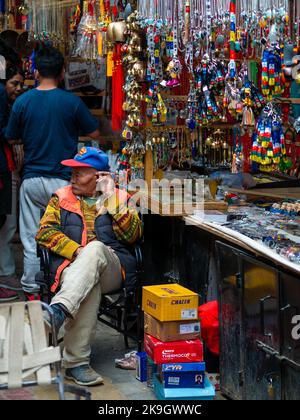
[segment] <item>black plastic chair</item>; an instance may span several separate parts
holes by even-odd
[[[136,287],[128,291],[125,287],[117,292],[105,294],[102,298],[98,314],[98,320],[108,326],[123,334],[126,348],[129,349],[129,338],[136,342],[138,347],[138,351],[140,352],[142,348],[143,336],[143,322],[142,324],[143,314],[141,308],[142,287],[143,267],[143,262],[141,246],[140,244],[134,246],[134,251],[137,264],[137,273],[136,271],[137,282]]]
[[[102,323],[112,328],[122,334],[124,338],[124,342],[127,349],[129,348],[129,338],[136,342],[139,351],[141,351],[143,339],[143,327],[141,306],[142,286],[143,264],[141,245],[138,244],[133,247],[134,253],[137,263],[137,270],[136,274],[137,282],[136,287],[128,291],[125,287],[116,292],[105,294],[102,297],[98,313],[98,320]],[[41,270],[36,277],[36,282],[40,287],[42,300],[50,304],[53,295],[50,289],[50,266],[51,252],[44,248],[38,246],[37,254],[41,261]]]

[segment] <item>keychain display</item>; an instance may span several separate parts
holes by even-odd
[[[87,60],[96,60],[98,57],[98,41],[97,37],[98,31],[98,26],[94,8],[92,4],[89,4],[89,6],[85,13],[84,13],[78,26],[77,37],[77,41],[73,55],[80,57]]]
[[[248,72],[248,68],[244,65],[242,69],[240,75],[243,80],[243,85],[241,89],[241,99],[243,103],[242,122],[243,129],[244,128],[252,130],[255,126],[257,116],[259,115],[266,104],[263,95],[259,91],[259,90],[249,78]]]
[[[225,69],[222,63],[210,59],[208,55],[205,55],[201,63],[195,70],[195,76],[197,99],[197,103],[196,120],[198,125],[206,125],[211,122],[216,121],[222,118],[222,113],[215,95],[221,92],[225,85]]]
[[[251,160],[260,164],[262,169],[265,171],[272,171],[276,165],[280,164],[281,160],[286,158],[286,150],[284,134],[280,112],[277,106],[270,102],[264,109],[259,119],[258,119],[254,142],[252,147]]]
[[[244,106],[242,96],[243,81],[241,77],[237,74],[233,79],[227,74],[225,82],[225,90],[223,98],[223,104],[224,110],[227,110],[232,117],[236,119],[241,119],[243,112]]]
[[[127,152],[128,152],[130,157],[129,159],[131,179],[132,180],[144,179],[145,175],[144,174],[144,156],[146,151],[144,143],[144,137],[139,133],[135,135],[127,148]]]
[[[167,108],[161,94],[160,87],[157,83],[153,83],[148,91],[146,98],[147,108],[147,116],[150,120],[153,125],[161,125],[166,123],[167,119]]]
[[[118,117],[117,129],[121,126],[119,116],[123,114],[122,137],[128,142],[127,153],[138,177],[139,158],[131,160],[131,156],[143,156],[143,153],[135,153],[142,140],[145,150],[152,150],[156,166],[164,167],[172,162],[181,167],[183,163],[193,159],[201,159],[211,166],[232,166],[233,171],[250,170],[250,152],[252,162],[258,163],[261,169],[269,171],[275,169],[287,172],[288,165],[284,134],[288,123],[289,105],[274,106],[273,99],[281,96],[289,98],[293,56],[298,53],[300,42],[299,9],[290,10],[289,0],[266,0],[259,3],[255,0],[138,0],[136,12],[133,4],[127,6],[102,0],[96,1],[84,1],[85,6],[80,24],[75,9],[72,21],[73,32],[76,32],[76,55],[87,60],[96,59],[112,50],[111,43],[119,47],[120,54],[115,55],[115,70],[110,73],[115,75],[116,69],[124,72],[124,102],[113,115],[113,122]],[[235,125],[240,132],[239,140],[234,140]],[[119,20],[120,11],[127,21]],[[223,126],[233,127],[228,133]],[[253,146],[251,137],[255,130]],[[189,142],[184,141],[188,132]],[[155,134],[157,130],[162,130],[160,135]],[[225,141],[227,134],[232,138]],[[114,93],[119,90],[115,84]],[[176,129],[183,127],[183,133]],[[294,32],[290,22],[294,22]]]
[[[275,97],[280,96],[284,92],[284,88],[282,82],[283,73],[282,72],[282,64],[283,66],[280,50],[273,49],[271,50],[266,49],[263,54],[262,61],[262,92],[265,97],[269,100],[271,100]]]

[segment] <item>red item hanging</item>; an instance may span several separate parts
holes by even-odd
[[[244,164],[243,171],[245,173],[249,173],[251,168],[250,157],[251,152],[252,148],[252,140],[250,135],[248,131],[246,131],[245,135],[241,137],[241,141],[243,146]]]
[[[4,151],[6,158],[9,171],[12,172],[16,170],[16,166],[15,165],[11,148],[6,144],[4,144]]]
[[[114,67],[112,79],[112,127],[113,131],[121,131],[123,122],[125,115],[123,108],[123,104],[125,99],[125,95],[123,90],[124,82],[124,74],[122,62],[122,57],[121,50],[122,46],[119,44],[115,46],[113,58],[114,63]]]
[[[94,4],[91,2],[89,2],[88,5],[88,14],[92,16],[94,16]]]

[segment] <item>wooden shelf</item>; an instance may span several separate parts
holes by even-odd
[[[165,202],[161,196],[160,197],[160,192],[146,192],[140,191],[139,193],[140,195],[141,205],[145,206],[147,210],[151,211],[152,213],[167,217],[177,217],[190,215],[186,211],[206,210],[211,210],[228,211],[228,204],[225,202],[212,201],[196,202],[185,202],[184,200],[180,200],[175,202],[171,192],[167,192],[166,196],[170,198]],[[131,193],[135,193],[137,191],[131,191]]]
[[[107,92],[105,91],[103,92],[102,92],[95,94],[86,94],[79,92],[73,92],[76,96],[83,97],[105,97],[107,96]]]
[[[101,116],[105,115],[105,110],[103,109],[90,109],[91,114],[94,116]]]
[[[276,199],[287,200],[289,199],[298,200],[300,199],[300,188],[277,188],[271,189],[273,188],[263,189],[254,189],[250,190],[234,189],[232,188],[228,190],[231,192],[254,197],[267,197]]]
[[[24,85],[26,86],[30,86],[31,87],[35,85],[35,80],[25,80]]]
[[[279,103],[289,103],[296,104],[300,105],[300,98],[275,98],[275,101]]]

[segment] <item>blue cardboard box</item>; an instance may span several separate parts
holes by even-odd
[[[164,388],[204,388],[205,376],[205,369],[206,367],[204,362],[200,363],[189,363],[163,364],[159,369]]]
[[[192,400],[196,401],[201,400],[213,400],[215,397],[215,389],[210,383],[207,377],[205,377],[205,384],[204,388],[164,388],[162,383],[160,381],[158,375],[154,375],[154,392],[158,400]]]
[[[146,382],[147,380],[147,354],[144,352],[140,352],[136,354],[137,361],[136,378],[137,379],[141,382]]]

